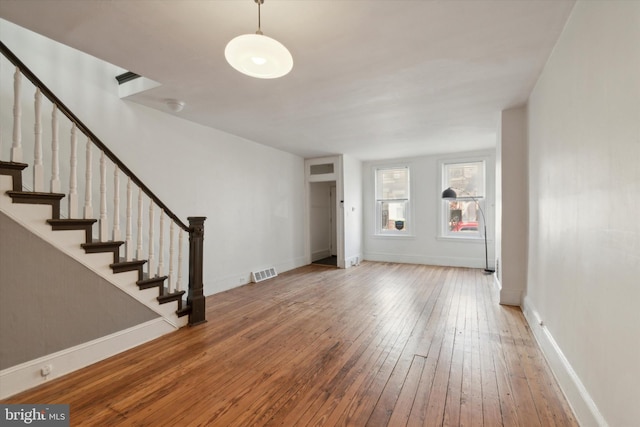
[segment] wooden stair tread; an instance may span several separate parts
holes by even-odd
[[[15,199],[22,199],[45,200],[60,200],[65,197],[65,194],[61,193],[38,192],[28,191],[7,191],[6,194]],[[36,203],[35,201],[32,203]]]
[[[108,241],[104,242],[100,241],[94,241],[86,243],[80,245],[85,249],[95,249],[97,252],[99,249],[110,250],[114,248],[118,248],[126,242],[122,241]]]
[[[65,194],[59,193],[30,192],[20,191],[8,191],[5,193],[11,197],[13,203],[28,204],[41,204],[50,205],[52,209],[52,219],[60,219],[60,200],[65,197]]]
[[[133,260],[131,261],[121,261],[110,264],[110,268],[112,269],[113,273],[119,273],[131,271],[137,271],[138,275],[138,280],[143,280],[143,266],[148,260]]]
[[[25,163],[0,161],[0,175],[4,175],[12,177],[12,191],[22,191],[22,171],[29,165]]]
[[[3,170],[17,170],[21,171],[27,168],[28,164],[20,162],[4,161],[0,161],[0,174],[2,174]]]
[[[88,225],[92,225],[98,221],[97,219],[74,219],[65,218],[61,219],[48,219],[47,222],[52,225],[56,225],[72,227],[75,226],[80,227],[84,227]]]
[[[140,290],[163,286],[164,281],[169,277],[167,276],[159,276],[151,278],[146,277],[136,282],[136,283]]]
[[[56,231],[71,230],[85,230],[85,242],[88,242],[92,240],[92,228],[93,224],[97,222],[97,219],[48,219],[46,223],[51,224],[52,230]]]
[[[181,291],[177,291],[169,294],[165,294],[158,297],[157,296],[158,303],[163,304],[174,301],[181,301],[182,297],[185,293],[184,289]]]
[[[191,306],[187,305],[185,305],[177,310],[176,309],[176,314],[178,317],[182,317],[191,313]]]
[[[121,261],[115,262],[111,264],[110,265],[111,268],[125,268],[130,267],[133,269],[141,267],[148,261],[146,260],[134,260],[130,261]]]

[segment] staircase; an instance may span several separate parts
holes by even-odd
[[[11,64],[0,69],[9,70],[14,66],[13,84],[7,84],[6,75],[1,76],[4,80],[1,100],[3,112],[13,111],[12,123],[7,123],[5,116],[1,127],[14,130],[10,150],[3,150],[0,138],[0,211],[125,292],[158,314],[164,326],[152,331],[157,335],[188,325],[195,325],[205,322],[205,301],[202,282],[204,217],[189,217],[187,226],[75,115],[0,41],[0,60]],[[4,369],[0,374],[3,383],[2,392],[15,392],[37,383],[36,364],[45,363],[40,359],[25,367]],[[138,329],[130,334],[133,338],[120,339],[120,347],[109,344],[104,340],[94,346],[109,347],[104,354],[118,347],[122,350],[145,341]],[[42,128],[51,129],[47,145],[42,142]],[[34,133],[22,139],[22,128],[32,128]],[[120,197],[120,180],[126,184],[125,197]],[[93,212],[93,201],[98,201],[97,216]],[[92,355],[84,359],[90,364],[97,360]],[[84,170],[83,180],[78,179],[79,169]],[[78,139],[87,142],[79,148]],[[60,132],[68,132],[67,136],[59,137]],[[12,86],[14,94],[5,93]],[[81,366],[76,363],[68,372]],[[107,180],[108,169],[112,178]],[[61,162],[60,156],[69,159]]]
[[[125,241],[109,241],[103,242],[94,240],[92,229],[98,219],[60,219],[60,202],[66,194],[22,191],[22,172],[28,165],[24,163],[8,162],[0,161],[0,175],[11,176],[10,190],[3,192],[14,204],[41,205],[46,205],[51,207],[49,218],[43,218],[53,231],[66,231],[77,230],[81,231],[84,239],[79,245],[86,254],[108,253],[111,258],[108,266],[114,274],[129,272],[135,272],[136,276],[135,283],[140,290],[151,289],[157,289],[157,299],[158,304],[178,303],[174,313],[178,318],[187,315],[191,312],[191,308],[183,298],[185,291],[181,290],[171,292],[164,282],[168,279],[167,275],[151,277],[143,271],[143,267],[148,261],[143,259],[127,261],[124,257],[120,257],[120,248],[124,245]],[[4,201],[6,203],[0,204],[8,214],[30,228],[30,224],[25,224],[24,218],[30,217],[30,215],[23,216]],[[93,262],[81,260],[82,263],[90,267],[94,267]],[[176,326],[184,326],[183,322],[171,321]],[[160,312],[164,317],[167,313]]]

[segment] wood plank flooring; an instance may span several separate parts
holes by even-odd
[[[312,265],[288,272],[268,281],[248,285],[207,298],[207,323],[179,331],[9,399],[3,403],[70,403],[72,426],[319,426],[574,426],[578,425],[518,308],[499,306],[491,277],[473,269],[365,262],[361,266],[343,270]]]

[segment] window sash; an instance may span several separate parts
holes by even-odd
[[[409,186],[409,167],[397,167],[395,168],[382,168],[376,169],[376,201],[387,200],[409,200],[410,189]]]
[[[459,199],[472,200],[472,198],[480,199],[486,197],[485,160],[478,160],[480,161],[452,162],[443,164],[443,177],[444,183],[443,188],[449,187],[455,190]]]
[[[375,169],[375,181],[376,225],[375,233],[379,235],[408,235],[408,231],[410,227],[410,171],[408,166],[403,166],[399,167],[383,167]]]
[[[482,237],[481,230],[485,225],[479,210],[484,209],[486,196],[486,160],[470,160],[442,162],[442,188],[452,187],[457,194],[456,201],[442,200],[442,206],[441,227],[442,235],[448,237],[477,239]],[[474,209],[477,203],[478,208]]]

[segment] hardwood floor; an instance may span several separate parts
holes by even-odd
[[[345,425],[354,426],[573,426],[577,424],[518,308],[499,306],[492,282],[494,276],[484,276],[483,270],[367,262],[358,267],[342,270],[313,265],[290,271],[268,281],[248,285],[207,298],[207,323],[174,333],[14,397],[3,403],[70,403],[72,426],[267,426]]]

